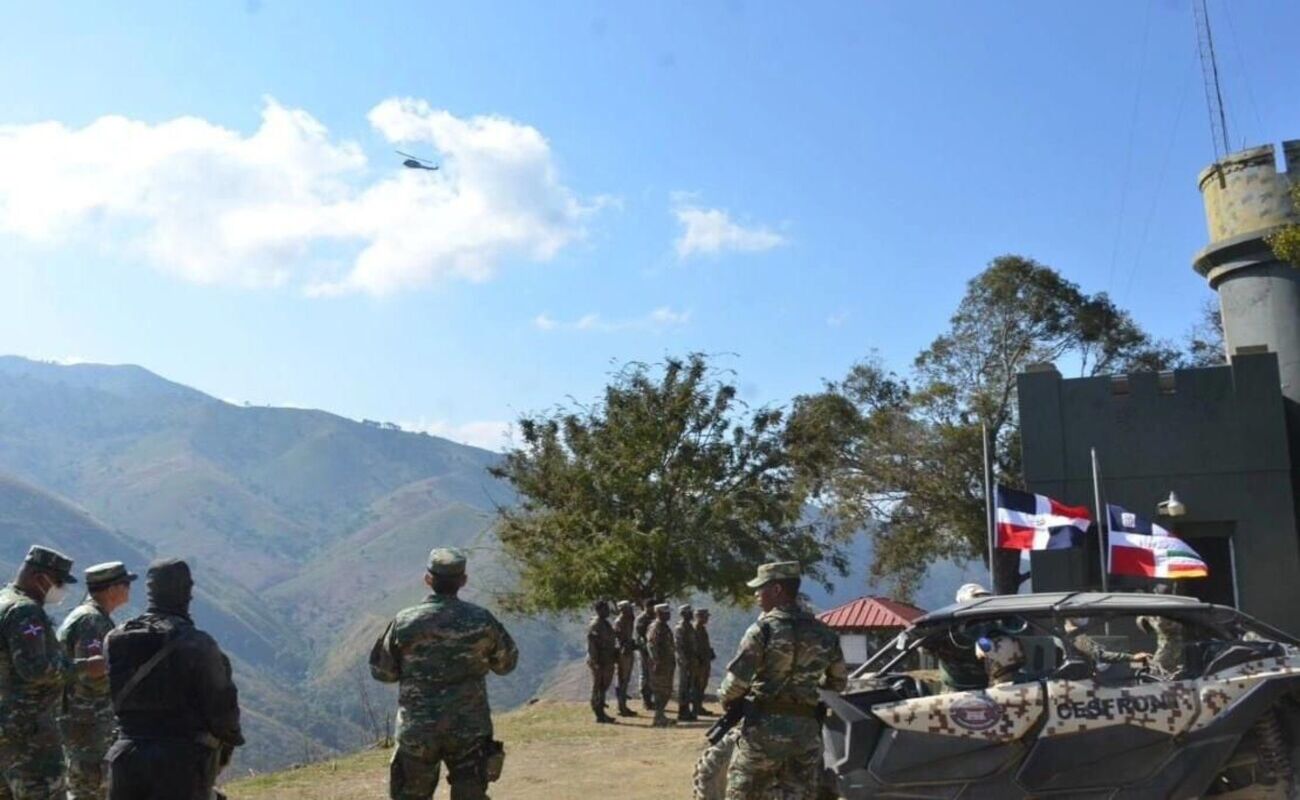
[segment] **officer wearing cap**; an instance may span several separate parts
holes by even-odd
[[[594,605],[595,615],[588,624],[586,632],[587,648],[587,661],[592,683],[590,702],[597,723],[608,724],[617,721],[606,713],[606,697],[617,667],[618,653],[618,644],[615,630],[609,621],[610,609],[608,602],[600,599]]]
[[[399,612],[373,646],[369,664],[375,680],[399,684],[396,746],[390,765],[389,796],[397,800],[430,800],[437,786],[441,764],[446,763],[451,800],[478,800],[486,797],[487,784],[500,776],[505,749],[494,738],[485,678],[489,671],[502,676],[514,670],[518,659],[517,647],[501,623],[487,610],[459,599],[457,594],[466,583],[466,556],[459,550],[440,548],[431,551],[424,583],[433,591],[422,603]]]
[[[696,649],[695,629],[693,624],[694,614],[692,607],[688,604],[679,605],[679,621],[674,630],[674,641],[677,663],[678,721],[694,721],[698,719],[694,712]]]
[[[694,688],[693,698],[694,706],[693,710],[696,716],[713,716],[714,712],[703,707],[704,696],[716,654],[713,649],[707,629],[710,613],[708,609],[696,609],[694,622],[695,636],[695,663],[693,672]]]
[[[674,672],[677,666],[677,658],[673,632],[669,625],[671,618],[671,606],[665,602],[655,605],[656,617],[649,627],[647,633],[647,654],[651,676],[651,689],[655,712],[653,727],[665,727],[676,723],[667,717],[666,709],[672,693]]]
[[[106,755],[109,800],[210,800],[218,774],[230,762],[235,748],[243,744],[237,688],[233,681],[230,662],[211,635],[196,627],[190,613],[194,583],[189,563],[176,557],[153,560],[146,573],[147,611],[107,633],[103,646],[109,667],[109,686],[119,735]]]
[[[624,600],[617,603],[618,614],[613,626],[617,644],[616,691],[619,716],[630,717],[638,716],[628,705],[628,697],[634,662],[634,656],[638,649],[635,634],[635,609],[630,601]]]
[[[837,635],[799,603],[800,569],[798,562],[776,562],[762,565],[749,583],[763,612],[757,622],[747,630],[721,684],[718,694],[725,708],[748,700],[746,721],[728,771],[726,800],[737,800],[773,796],[810,797],[817,785],[821,763],[819,688],[838,692],[847,685],[847,670]]]
[[[108,675],[93,677],[79,675],[64,688],[60,726],[67,772],[68,800],[83,800],[104,798],[107,787],[106,776],[102,767],[104,757],[116,736]],[[103,656],[105,636],[116,626],[110,615],[129,601],[131,583],[139,576],[128,571],[123,563],[115,561],[94,565],[84,571],[88,596],[64,618],[56,634],[66,657],[73,660]]]
[[[656,617],[656,601],[652,599],[646,599],[643,603],[643,610],[636,617],[634,621],[634,629],[638,650],[640,654],[640,682],[639,687],[644,709],[652,711],[656,707],[653,699],[652,680],[648,647],[648,632]]]
[[[73,672],[100,678],[105,673],[103,656],[86,657],[74,665],[62,652],[44,606],[58,606],[66,596],[66,585],[78,582],[71,573],[72,559],[50,548],[34,545],[29,551],[13,582],[0,589],[0,790],[0,797],[31,798],[35,800],[50,800],[63,797],[63,754],[53,712],[68,676]]]

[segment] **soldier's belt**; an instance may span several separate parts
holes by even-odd
[[[816,720],[819,716],[817,705],[771,699],[760,699],[753,702],[753,707],[760,712],[770,714],[804,717]]]

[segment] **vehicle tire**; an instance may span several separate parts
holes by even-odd
[[[738,727],[730,731],[715,745],[711,745],[702,752],[695,766],[693,780],[694,800],[724,800],[726,792],[726,777],[729,766],[741,733]]]

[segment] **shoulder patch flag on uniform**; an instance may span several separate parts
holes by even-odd
[[[1169,579],[1205,577],[1208,573],[1208,566],[1195,550],[1161,526],[1115,505],[1108,505],[1109,524],[1110,572],[1114,574]]]
[[[1091,521],[1091,515],[1086,507],[1067,506],[1049,497],[1007,488],[999,485],[996,489],[996,515],[997,547],[1005,549],[1030,550],[1063,549],[1082,545]]]

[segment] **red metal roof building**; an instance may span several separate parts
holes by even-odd
[[[914,606],[887,598],[866,596],[818,614],[818,619],[839,632],[863,632],[904,628],[927,612]]]
[[[887,598],[866,596],[818,614],[818,619],[825,623],[839,634],[842,650],[848,665],[854,666],[865,662],[871,653],[888,639],[892,632],[906,627],[927,612],[913,606]]]

